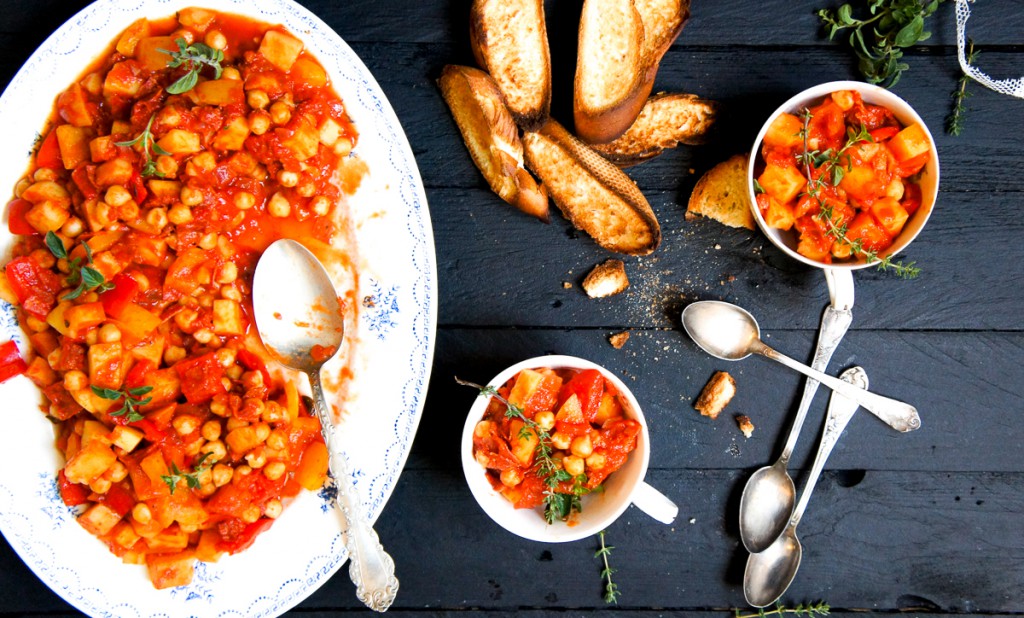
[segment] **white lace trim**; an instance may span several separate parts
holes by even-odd
[[[1024,99],[1024,78],[997,80],[992,78],[967,62],[965,50],[966,40],[966,23],[971,13],[969,4],[975,0],[956,0],[957,42],[959,63],[964,73],[979,83],[1000,93]]]

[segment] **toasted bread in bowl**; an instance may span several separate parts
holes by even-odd
[[[679,94],[659,93],[649,98],[634,122],[621,136],[606,144],[592,144],[593,148],[618,166],[625,167],[641,163],[660,154],[665,150],[673,148],[680,144],[698,145],[704,142],[715,121],[718,106],[715,102],[702,99],[692,94]]]
[[[470,14],[471,45],[478,63],[493,77],[504,97],[509,110],[516,122],[525,130],[533,130],[543,125],[549,114],[551,98],[551,69],[543,0],[474,0]]]
[[[492,189],[505,201],[523,211],[546,222],[550,219],[547,193],[523,167],[523,147],[517,127],[494,80],[485,72],[471,67],[448,65],[443,70],[439,83],[442,94],[450,108],[472,158]]]
[[[814,86],[793,96],[769,116],[755,140],[749,159],[747,174],[747,189],[755,222],[765,235],[786,254],[803,263],[820,268],[850,270],[859,269],[878,264],[879,260],[869,261],[862,256],[842,261],[829,262],[810,258],[797,251],[798,238],[795,228],[786,230],[770,225],[757,205],[758,187],[757,180],[765,167],[761,152],[765,140],[776,121],[785,115],[798,115],[804,109],[815,106],[835,92],[848,91],[857,93],[865,104],[880,106],[890,111],[903,128],[918,125],[922,137],[929,146],[929,154],[920,172],[915,174],[914,181],[920,188],[920,203],[915,212],[909,216],[899,233],[892,237],[892,244],[877,253],[879,259],[892,256],[905,249],[922,230],[935,206],[939,184],[939,162],[935,141],[923,120],[909,104],[897,95],[881,87],[857,81],[834,81]]]
[[[635,255],[645,255],[654,251],[661,242],[660,224],[646,199],[631,179],[617,167],[577,139],[552,119],[539,131],[526,133],[523,138],[527,166],[545,185],[549,194],[563,214],[576,227],[588,233],[601,246],[613,252]]]

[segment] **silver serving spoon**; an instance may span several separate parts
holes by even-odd
[[[784,449],[774,464],[760,468],[749,479],[742,494],[739,511],[739,527],[741,539],[748,552],[755,553],[763,551],[770,546],[785,528],[792,514],[796,499],[795,484],[786,470],[810,405],[819,385],[817,380],[808,377]],[[824,310],[820,327],[817,345],[811,367],[818,371],[825,371],[834,351],[852,322],[852,308],[854,296],[853,278],[850,270],[823,269],[830,294],[830,303]]]
[[[399,584],[394,574],[394,561],[385,551],[361,507],[357,493],[351,483],[344,456],[336,450],[333,437],[334,427],[325,399],[320,376],[321,367],[337,353],[344,336],[344,318],[342,306],[332,282],[316,257],[296,241],[284,239],[272,243],[261,257],[255,270],[253,285],[253,308],[258,332],[266,347],[283,364],[308,375],[313,397],[313,408],[321,424],[322,433],[329,452],[329,473],[337,489],[337,501],[347,525],[344,535],[351,559],[349,573],[357,589],[357,596],[369,608],[383,613],[396,597]]]
[[[917,410],[911,405],[854,387],[843,381],[809,367],[776,351],[761,341],[759,328],[753,316],[738,306],[719,301],[700,301],[688,305],[681,314],[684,328],[691,338],[706,352],[718,358],[731,361],[740,360],[754,353],[767,357],[818,381],[827,387],[853,400],[899,431],[906,432],[919,428],[921,423]]]
[[[744,574],[744,594],[748,603],[755,607],[764,607],[773,603],[783,595],[793,580],[802,560],[802,547],[795,532],[808,503],[812,492],[828,457],[843,431],[858,408],[857,404],[836,391],[831,398],[824,431],[813,466],[799,502],[782,534],[763,552],[750,554]],[[856,388],[866,389],[868,385],[867,374],[859,367],[854,367],[842,373],[841,378]]]

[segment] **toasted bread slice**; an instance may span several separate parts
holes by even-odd
[[[737,154],[718,164],[705,173],[695,186],[690,198],[686,215],[687,219],[693,219],[697,214],[709,217],[731,227],[743,227],[751,230],[756,229],[747,188],[747,171],[748,159],[745,155]]]
[[[701,414],[714,420],[730,402],[736,393],[736,383],[734,379],[728,372],[716,371],[702,390],[694,406]]]
[[[653,211],[641,192],[625,173],[574,137],[553,119],[538,131],[526,133],[523,138],[527,165],[543,182],[559,209],[575,226],[591,235],[599,245],[611,251],[635,255],[649,254],[657,248],[661,239],[660,227]]]
[[[603,298],[621,293],[629,286],[629,282],[624,263],[617,259],[609,259],[604,262],[595,266],[583,280],[582,286],[587,295],[591,298]]]
[[[631,127],[622,136],[607,144],[595,144],[593,148],[622,168],[642,162],[682,143],[691,145],[703,143],[715,119],[718,103],[701,99],[693,94],[672,94],[660,93],[650,98]]]
[[[645,36],[641,17],[632,0],[586,0],[583,6],[579,29],[578,55],[574,86],[574,118],[576,133],[584,141],[590,143],[606,143],[620,136],[633,123],[650,92],[652,84],[647,78],[648,67],[643,55]]]
[[[439,83],[443,96],[451,110],[472,158],[493,190],[505,201],[521,210],[546,222],[550,219],[547,193],[523,167],[523,148],[517,127],[494,80],[481,70],[470,67],[449,65],[444,68]]]
[[[471,42],[477,61],[495,80],[514,119],[524,130],[533,130],[543,125],[549,115],[551,96],[551,69],[543,0],[473,0],[470,16]]]
[[[636,8],[640,14],[645,30],[645,38],[642,52],[645,61],[655,67],[681,32],[689,16],[690,0],[634,0]]]

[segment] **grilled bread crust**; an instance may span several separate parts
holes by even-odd
[[[674,94],[660,93],[649,98],[633,125],[620,137],[606,144],[594,144],[594,149],[619,166],[626,167],[640,163],[680,144],[696,145],[704,142],[715,120],[717,112],[717,103],[702,99],[692,94]]]

